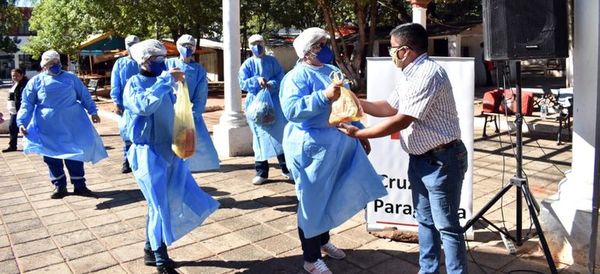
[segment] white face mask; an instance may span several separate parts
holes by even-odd
[[[406,47],[407,48],[409,48],[405,46],[398,48],[391,54],[391,55],[393,63],[398,67],[398,68],[403,69],[403,65],[408,56],[405,55],[402,59],[399,59],[398,56],[398,51],[399,51]]]

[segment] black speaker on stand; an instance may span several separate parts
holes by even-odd
[[[517,110],[515,114],[516,134],[516,173],[505,187],[499,192],[470,220],[465,224],[464,231],[468,230],[476,222],[481,220],[493,227],[500,233],[520,246],[523,242],[522,231],[522,200],[525,200],[542,247],[551,273],[557,273],[556,267],[537,216],[539,208],[529,189],[527,179],[523,177],[522,160],[522,125],[523,121],[521,99],[521,64],[519,60],[532,59],[559,58],[568,56],[567,13],[567,5],[566,0],[483,0],[483,18],[485,59],[495,61],[516,60],[516,102]],[[516,234],[514,238],[506,231],[501,229],[485,218],[484,214],[514,186],[516,187]]]

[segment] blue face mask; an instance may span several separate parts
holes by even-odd
[[[54,75],[58,75],[61,71],[61,65],[59,64],[55,64],[51,66],[48,69],[49,72]]]
[[[316,57],[321,63],[326,64],[330,64],[333,59],[333,53],[329,46],[321,46],[321,50],[316,54]]]
[[[257,45],[253,45],[251,46],[251,50],[254,55],[255,56],[259,57],[264,51],[264,47],[262,45],[258,44]]]
[[[180,54],[183,58],[185,58],[189,57],[193,55],[193,50],[191,48],[185,47],[178,47]]]
[[[149,65],[150,72],[154,75],[156,76],[160,75],[163,71],[167,70],[167,67],[164,61],[151,61]]]

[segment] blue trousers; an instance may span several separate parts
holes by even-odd
[[[266,161],[256,161],[255,164],[256,176],[259,176],[263,178],[268,178],[268,172],[269,168],[268,161],[264,160]],[[288,174],[289,172],[286,165],[284,153],[277,156],[277,157],[280,169],[281,167],[282,172]]]
[[[124,154],[124,161],[127,161],[127,153],[132,144],[132,142],[127,140],[125,141],[124,142],[124,146],[123,150]]]
[[[63,166],[66,166],[70,176],[71,182],[74,186],[74,188],[85,187],[84,168],[84,163],[80,161],[71,160],[65,159],[58,159],[45,156],[43,158],[49,169],[49,173],[50,179],[53,184],[58,187],[66,187],[66,177]]]
[[[463,230],[459,223],[458,213],[463,179],[468,166],[466,149],[461,141],[453,146],[438,152],[419,155],[410,155],[408,175],[412,188],[412,194],[413,204],[416,210],[416,218],[418,222],[420,274],[439,273],[439,262],[442,242],[444,247],[446,270],[448,274],[467,273],[466,251]]]
[[[327,231],[319,235],[312,238],[305,238],[303,230],[298,226],[298,230],[302,248],[304,261],[309,262],[314,262],[318,260],[316,259],[321,259],[322,255],[321,254],[321,247],[329,242],[330,238],[329,231]]]
[[[169,257],[167,251],[167,247],[165,243],[163,242],[160,247],[156,250],[152,250],[150,242],[148,236],[148,230],[147,232],[148,226],[148,217],[147,215],[146,222],[146,239],[144,249],[147,251],[152,251],[154,254],[156,262],[156,265],[162,265],[169,261]]]

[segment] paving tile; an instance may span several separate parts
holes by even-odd
[[[92,232],[100,237],[105,237],[121,233],[127,232],[133,230],[133,227],[129,226],[126,224],[122,222],[117,222],[115,223],[107,224],[89,228]]]
[[[212,238],[232,232],[230,230],[223,226],[219,223],[212,223],[207,225],[203,225],[196,229],[191,232],[191,233],[194,237],[195,238],[199,240],[204,240]]]
[[[154,267],[149,266],[145,266],[142,259],[141,258],[136,260],[128,262],[123,264],[125,268],[129,273],[142,274],[152,274],[156,273],[156,268]]]
[[[128,272],[119,265],[118,265],[104,269],[96,271],[92,271],[91,273],[100,274],[127,274]]]
[[[28,271],[46,267],[59,263],[64,262],[64,260],[61,254],[57,249],[52,249],[54,250],[44,251],[45,252],[18,258],[19,264],[22,268],[22,271]]]
[[[26,272],[24,273],[29,274],[39,274],[58,273],[63,274],[72,273],[70,269],[66,263],[61,263],[49,266],[48,266],[38,269]]]
[[[89,255],[98,253],[106,251],[102,244],[98,240],[90,241],[69,246],[61,248],[67,260],[72,260],[83,257]]]
[[[226,235],[219,236],[214,238],[208,239],[202,242],[209,250],[216,254],[222,253],[222,252],[236,248],[250,243],[249,241],[241,237],[234,234],[224,234]]]
[[[201,243],[195,243],[181,247],[168,250],[170,257],[176,261],[185,263],[186,262],[191,262],[201,260],[216,255]]]
[[[236,262],[240,263],[244,262],[248,262],[248,266],[257,263],[257,261],[264,260],[273,256],[262,249],[257,247],[253,245],[247,245],[238,248],[221,253],[219,256],[229,262]]]
[[[100,239],[107,248],[111,249],[122,246],[146,240],[143,234],[137,231],[127,231],[129,232],[124,232],[110,236],[106,236]]]
[[[38,218],[34,211],[24,211],[18,213],[10,214],[2,216],[3,222],[6,223],[12,223],[30,219]]]
[[[226,262],[221,258],[216,256],[194,262],[189,262],[182,266],[177,269],[186,274],[213,274],[232,273],[237,272],[238,268],[234,264],[230,262]]]
[[[34,208],[39,209],[64,205],[64,201],[60,199],[48,199],[46,200],[34,201],[30,203],[32,204]]]
[[[33,210],[32,206],[28,203],[24,203],[15,205],[11,206],[8,206],[0,208],[0,212],[5,215],[7,214],[16,213],[27,211],[31,211]]]
[[[92,272],[108,268],[117,265],[117,262],[112,258],[108,252],[101,252],[103,253],[98,253],[85,257],[73,260],[69,262],[75,273]]]
[[[118,222],[120,221],[119,217],[114,214],[107,212],[103,214],[98,216],[83,219],[84,223],[85,224],[89,227],[101,226],[102,225]]]
[[[3,247],[5,247],[10,246],[10,242],[8,237],[7,235],[3,235],[1,236],[0,237],[0,248]]]
[[[1,248],[0,249],[0,261],[2,261],[11,260],[15,258],[11,247],[3,247]]]
[[[237,217],[236,217],[220,221],[219,220],[219,224],[223,225],[223,226],[232,231],[235,231],[259,224],[258,222],[248,217],[244,216],[239,216]]]
[[[77,215],[73,212],[67,211],[68,212],[64,212],[52,215],[42,217],[43,222],[48,226],[60,223],[76,220],[78,219]]]
[[[42,227],[25,231],[21,232],[12,233],[11,235],[11,239],[13,243],[14,244],[18,244],[41,239],[46,238],[50,236],[46,229],[47,228]]]
[[[0,200],[12,199],[21,197],[25,197],[25,193],[22,191],[21,190],[8,192],[8,190],[6,190],[7,192],[0,194]]]
[[[53,225],[49,225],[48,227],[48,231],[53,235],[57,235],[66,233],[79,230],[84,229],[86,228],[83,223],[79,220],[72,220],[74,221],[69,221],[55,224]]]
[[[20,273],[20,272],[15,261],[13,260],[6,260],[8,261],[4,261],[0,262],[0,270],[2,270],[2,273],[5,274],[15,274]]]
[[[8,206],[12,206],[20,204],[30,202],[24,197],[18,197],[16,198],[6,199],[4,200],[0,200],[0,208],[3,208]]]
[[[299,240],[294,241],[294,239],[284,234],[282,234],[260,241],[256,242],[255,244],[273,255],[278,255],[284,253],[293,249],[300,246]]]
[[[282,218],[267,222],[267,224],[276,229],[283,232],[287,232],[293,230],[297,228],[297,217],[294,213],[294,215],[290,215]]]
[[[397,258],[392,258],[387,260],[386,260],[375,265],[369,269],[374,273],[395,273],[401,269],[403,273],[418,273],[419,269],[419,266],[405,261]],[[473,273],[475,272],[470,272]]]
[[[56,206],[38,209],[37,211],[39,215],[39,216],[43,217],[45,216],[54,215],[59,213],[70,212],[71,210],[67,205],[63,204]]]
[[[251,242],[256,242],[276,235],[282,233],[264,224],[260,224],[258,225],[246,228],[236,232],[236,234],[241,236]]]
[[[76,244],[81,243],[95,239],[95,237],[90,231],[86,229],[81,229],[83,230],[79,230],[59,235],[54,236],[54,239],[60,247],[63,247]]]
[[[140,241],[135,243],[115,248],[110,251],[117,260],[122,263],[132,261],[143,257],[144,253],[143,251],[144,247],[144,241]],[[172,257],[173,252],[169,249],[168,253]]]
[[[20,244],[14,245],[14,251],[16,256],[20,257],[38,253],[54,249],[56,249],[56,247],[50,238],[46,238],[38,240],[32,241]]]

